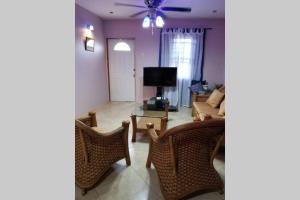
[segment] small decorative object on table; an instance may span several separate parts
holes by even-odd
[[[209,88],[208,87],[207,81],[197,81],[193,80],[190,87],[188,88],[190,89],[192,93],[203,94],[209,94],[210,92]]]
[[[208,82],[206,80],[202,80],[204,81],[201,81],[202,87],[204,91],[208,92],[209,88],[208,87]]]

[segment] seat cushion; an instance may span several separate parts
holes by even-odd
[[[104,129],[101,127],[97,127],[99,126],[95,127],[91,127],[91,129],[97,132],[102,133],[108,132],[109,130]]]
[[[218,113],[219,109],[217,108],[213,108],[205,102],[193,102],[193,106],[194,106],[196,112],[200,119],[205,119],[209,114],[211,117],[212,118],[223,118],[223,117],[218,115]]]

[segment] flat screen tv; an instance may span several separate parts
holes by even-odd
[[[177,82],[177,68],[173,67],[144,67],[144,74],[143,72],[144,78],[144,86],[148,86],[167,87],[175,87]]]

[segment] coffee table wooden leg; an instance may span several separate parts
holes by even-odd
[[[136,141],[136,137],[137,125],[136,116],[134,115],[131,116],[132,122],[132,142],[135,142]]]
[[[166,118],[168,121],[168,116],[169,106],[169,102],[166,102],[165,105]]]
[[[128,121],[124,121],[123,120],[122,125],[125,129],[125,133],[123,137],[123,139],[125,146],[124,144],[125,148],[125,155],[126,155],[125,157],[127,166],[130,166],[131,164],[130,156],[129,152],[128,143],[128,135],[129,123]]]
[[[150,137],[149,144],[149,149],[148,156],[146,164],[146,168],[150,168],[151,166],[151,160],[152,146],[152,140]]]
[[[81,189],[81,193],[83,197],[87,192],[87,190],[85,189]]]

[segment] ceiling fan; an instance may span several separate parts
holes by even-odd
[[[123,3],[115,3],[116,6],[137,7],[135,8],[143,8],[145,9],[141,11],[134,14],[130,15],[130,17],[136,17],[143,14],[147,13],[147,14],[144,18],[143,23],[143,27],[146,28],[150,27],[150,24],[153,29],[154,26],[161,28],[164,26],[164,21],[167,17],[165,13],[163,11],[187,12],[191,12],[191,8],[185,7],[176,7],[160,6],[166,1],[164,0],[144,0],[145,6],[131,4]]]

